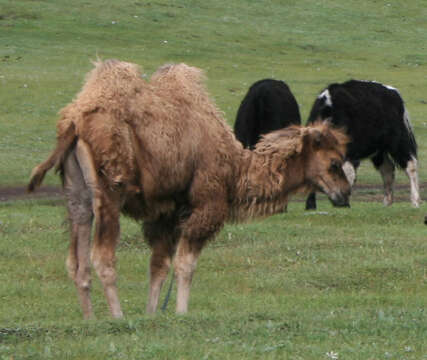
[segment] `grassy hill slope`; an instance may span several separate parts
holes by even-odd
[[[202,68],[207,72],[209,89],[231,125],[241,100],[250,84],[264,77],[273,77],[287,81],[300,103],[303,118],[306,118],[316,95],[328,83],[352,78],[377,80],[399,88],[409,108],[420,149],[420,159],[422,163],[427,155],[427,24],[427,2],[387,1],[349,1],[342,3],[330,0],[268,1],[232,0],[207,3],[202,1],[96,1],[17,1],[1,0],[0,5],[0,130],[2,137],[0,144],[0,184],[24,184],[33,165],[46,157],[54,142],[54,126],[58,110],[70,101],[82,85],[85,73],[91,68],[91,59],[112,57],[141,64],[149,76],[159,66],[168,62],[185,62]],[[372,171],[370,165],[362,167],[361,181],[380,182],[379,176]],[[427,171],[421,166],[421,180],[426,179]]]

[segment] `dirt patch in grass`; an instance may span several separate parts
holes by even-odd
[[[21,186],[9,186],[7,187],[0,187],[0,202],[26,199],[49,198],[56,198],[63,197],[63,193],[61,188],[56,186],[43,186],[34,193],[28,193],[25,187]],[[383,200],[383,189],[381,185],[373,184],[356,184],[353,190],[352,200],[365,201],[369,202],[373,201],[380,202]],[[409,201],[409,195],[410,193],[409,184],[397,184],[395,186],[394,201],[398,202],[405,201]],[[420,188],[421,198],[426,202],[427,196],[427,182],[425,182],[420,184]],[[304,197],[299,196],[292,201],[305,201]]]
[[[27,193],[26,187],[20,186],[11,186],[7,187],[0,187],[0,202],[26,199],[47,198],[56,198],[64,196],[60,187],[52,186],[44,186],[39,189],[33,193]]]

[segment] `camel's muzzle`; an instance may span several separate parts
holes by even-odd
[[[350,207],[350,203],[349,201],[350,197],[350,193],[346,193],[344,194],[340,193],[336,193],[329,197],[329,198],[332,203],[335,207]]]

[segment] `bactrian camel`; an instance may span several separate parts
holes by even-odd
[[[197,260],[203,247],[222,227],[225,221],[233,222],[280,212],[286,204],[289,195],[301,190],[324,191],[335,205],[347,206],[350,187],[341,168],[348,139],[344,133],[325,124],[315,124],[309,127],[293,127],[266,135],[253,151],[243,149],[205,89],[202,71],[184,64],[162,66],[148,81],[143,80],[138,65],[114,60],[96,63],[81,91],[71,104],[62,109],[57,127],[57,146],[48,159],[33,170],[28,188],[30,192],[40,185],[46,172],[56,165],[62,178],[71,226],[71,240],[67,264],[68,271],[77,288],[84,316],[89,319],[93,314],[90,296],[91,279],[90,262],[100,277],[113,318],[122,316],[116,284],[115,249],[119,239],[119,216],[121,212],[143,222],[145,237],[152,250],[150,265],[150,285],[147,310],[150,314],[156,310],[162,285],[173,262],[177,286],[177,313],[187,312],[191,283]],[[94,218],[95,222],[94,240],[91,247],[91,229]]]

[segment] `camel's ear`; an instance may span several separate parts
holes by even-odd
[[[326,140],[326,138],[322,132],[318,130],[316,130],[313,135],[313,148],[318,149],[323,146],[322,145]]]
[[[312,128],[304,134],[304,144],[307,145],[311,146],[314,150],[319,149],[322,145],[322,143],[326,140],[324,135],[320,130],[313,128],[315,129]]]

